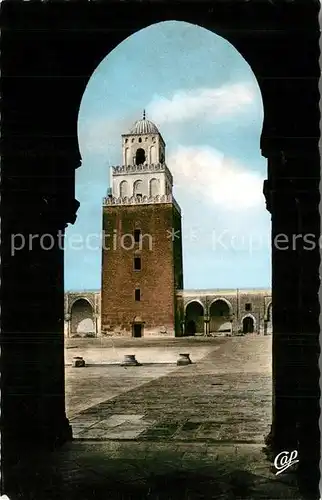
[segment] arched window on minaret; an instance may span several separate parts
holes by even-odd
[[[154,178],[150,180],[150,187],[149,192],[150,190],[150,196],[155,196],[160,194],[159,191],[159,183],[158,179]]]
[[[145,163],[145,160],[146,158],[144,149],[140,148],[138,148],[136,152],[135,161],[136,165],[140,165]]]
[[[130,148],[126,148],[125,151],[125,164],[126,166],[130,165]]]
[[[122,198],[128,196],[128,185],[127,181],[122,181],[120,184],[120,197]]]
[[[143,184],[141,180],[138,180],[134,182],[133,191],[133,195],[136,196],[142,196]]]
[[[157,163],[156,156],[156,148],[154,145],[150,147],[150,162],[151,164],[155,164]]]

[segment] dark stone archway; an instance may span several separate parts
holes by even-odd
[[[215,299],[211,304],[209,308],[209,333],[224,332],[231,332],[231,321],[230,323],[232,309],[230,304],[226,300],[220,299]]]
[[[91,337],[95,336],[95,321],[93,308],[89,301],[80,297],[79,299],[75,300],[71,307],[70,315],[71,315],[70,321],[71,321],[70,331],[71,337],[86,337],[90,336]]]
[[[274,451],[297,448],[301,457],[298,475],[302,484],[317,492],[319,473],[320,437],[318,424],[320,395],[318,362],[319,356],[319,270],[320,258],[318,240],[320,235],[319,194],[320,168],[319,143],[319,48],[318,1],[310,0],[248,2],[215,0],[211,2],[124,2],[105,4],[97,2],[4,2],[1,9],[3,30],[1,39],[2,49],[2,270],[1,353],[2,451],[4,478],[9,450],[28,449],[28,444],[49,448],[71,438],[71,430],[65,414],[64,385],[63,320],[64,316],[63,255],[59,233],[75,220],[78,204],[75,198],[75,170],[81,163],[77,134],[77,121],[79,105],[89,78],[102,59],[119,43],[136,31],[159,21],[176,19],[198,24],[226,38],[245,58],[254,72],[262,93],[265,115],[260,147],[267,160],[268,172],[264,188],[267,205],[272,217],[272,241],[282,233],[284,241],[273,245],[272,257],[273,347],[273,422],[270,443]],[[14,252],[12,235],[18,235],[28,243],[30,235],[52,235],[56,243],[51,250],[44,250],[39,239]],[[313,234],[316,243],[313,249],[298,238],[293,246],[294,234]],[[289,244],[285,249],[285,235]]]
[[[198,335],[204,335],[204,309],[201,303],[197,301],[192,301],[187,304],[185,311],[185,336],[200,334]]]
[[[242,328],[243,334],[245,334],[254,333],[254,327],[255,327],[253,318],[249,316],[247,316],[243,318],[242,323]]]
[[[146,157],[145,150],[142,148],[138,148],[136,152],[135,161],[136,165],[140,165],[144,163],[146,159]]]

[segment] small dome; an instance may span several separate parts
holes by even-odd
[[[129,133],[134,135],[135,134],[143,135],[148,134],[159,134],[159,131],[155,124],[145,118],[145,111],[143,114],[143,119],[139,120],[134,124]]]

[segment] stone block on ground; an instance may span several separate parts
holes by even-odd
[[[177,361],[177,366],[183,366],[187,365],[192,364],[192,362],[190,358],[190,354],[179,354],[179,359]]]
[[[85,367],[85,360],[81,357],[74,357],[73,360],[73,366],[76,367]]]
[[[124,355],[124,359],[122,363],[121,362],[121,366],[141,366],[141,364],[136,360],[135,355]]]

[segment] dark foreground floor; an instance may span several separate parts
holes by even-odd
[[[8,491],[10,499],[43,500],[61,499],[72,500],[80,499],[85,500],[121,500],[144,499],[158,500],[233,499],[276,499],[285,500],[302,498],[297,491],[295,476],[292,473],[276,476],[271,472],[261,448],[255,445],[242,445],[238,448],[231,445],[211,445],[206,451],[202,445],[198,449],[189,443],[173,446],[172,442],[151,443],[147,446],[133,442],[73,442],[50,457],[28,457],[28,465],[17,465],[12,474],[16,476],[20,468],[19,485],[15,485],[15,493]]]

